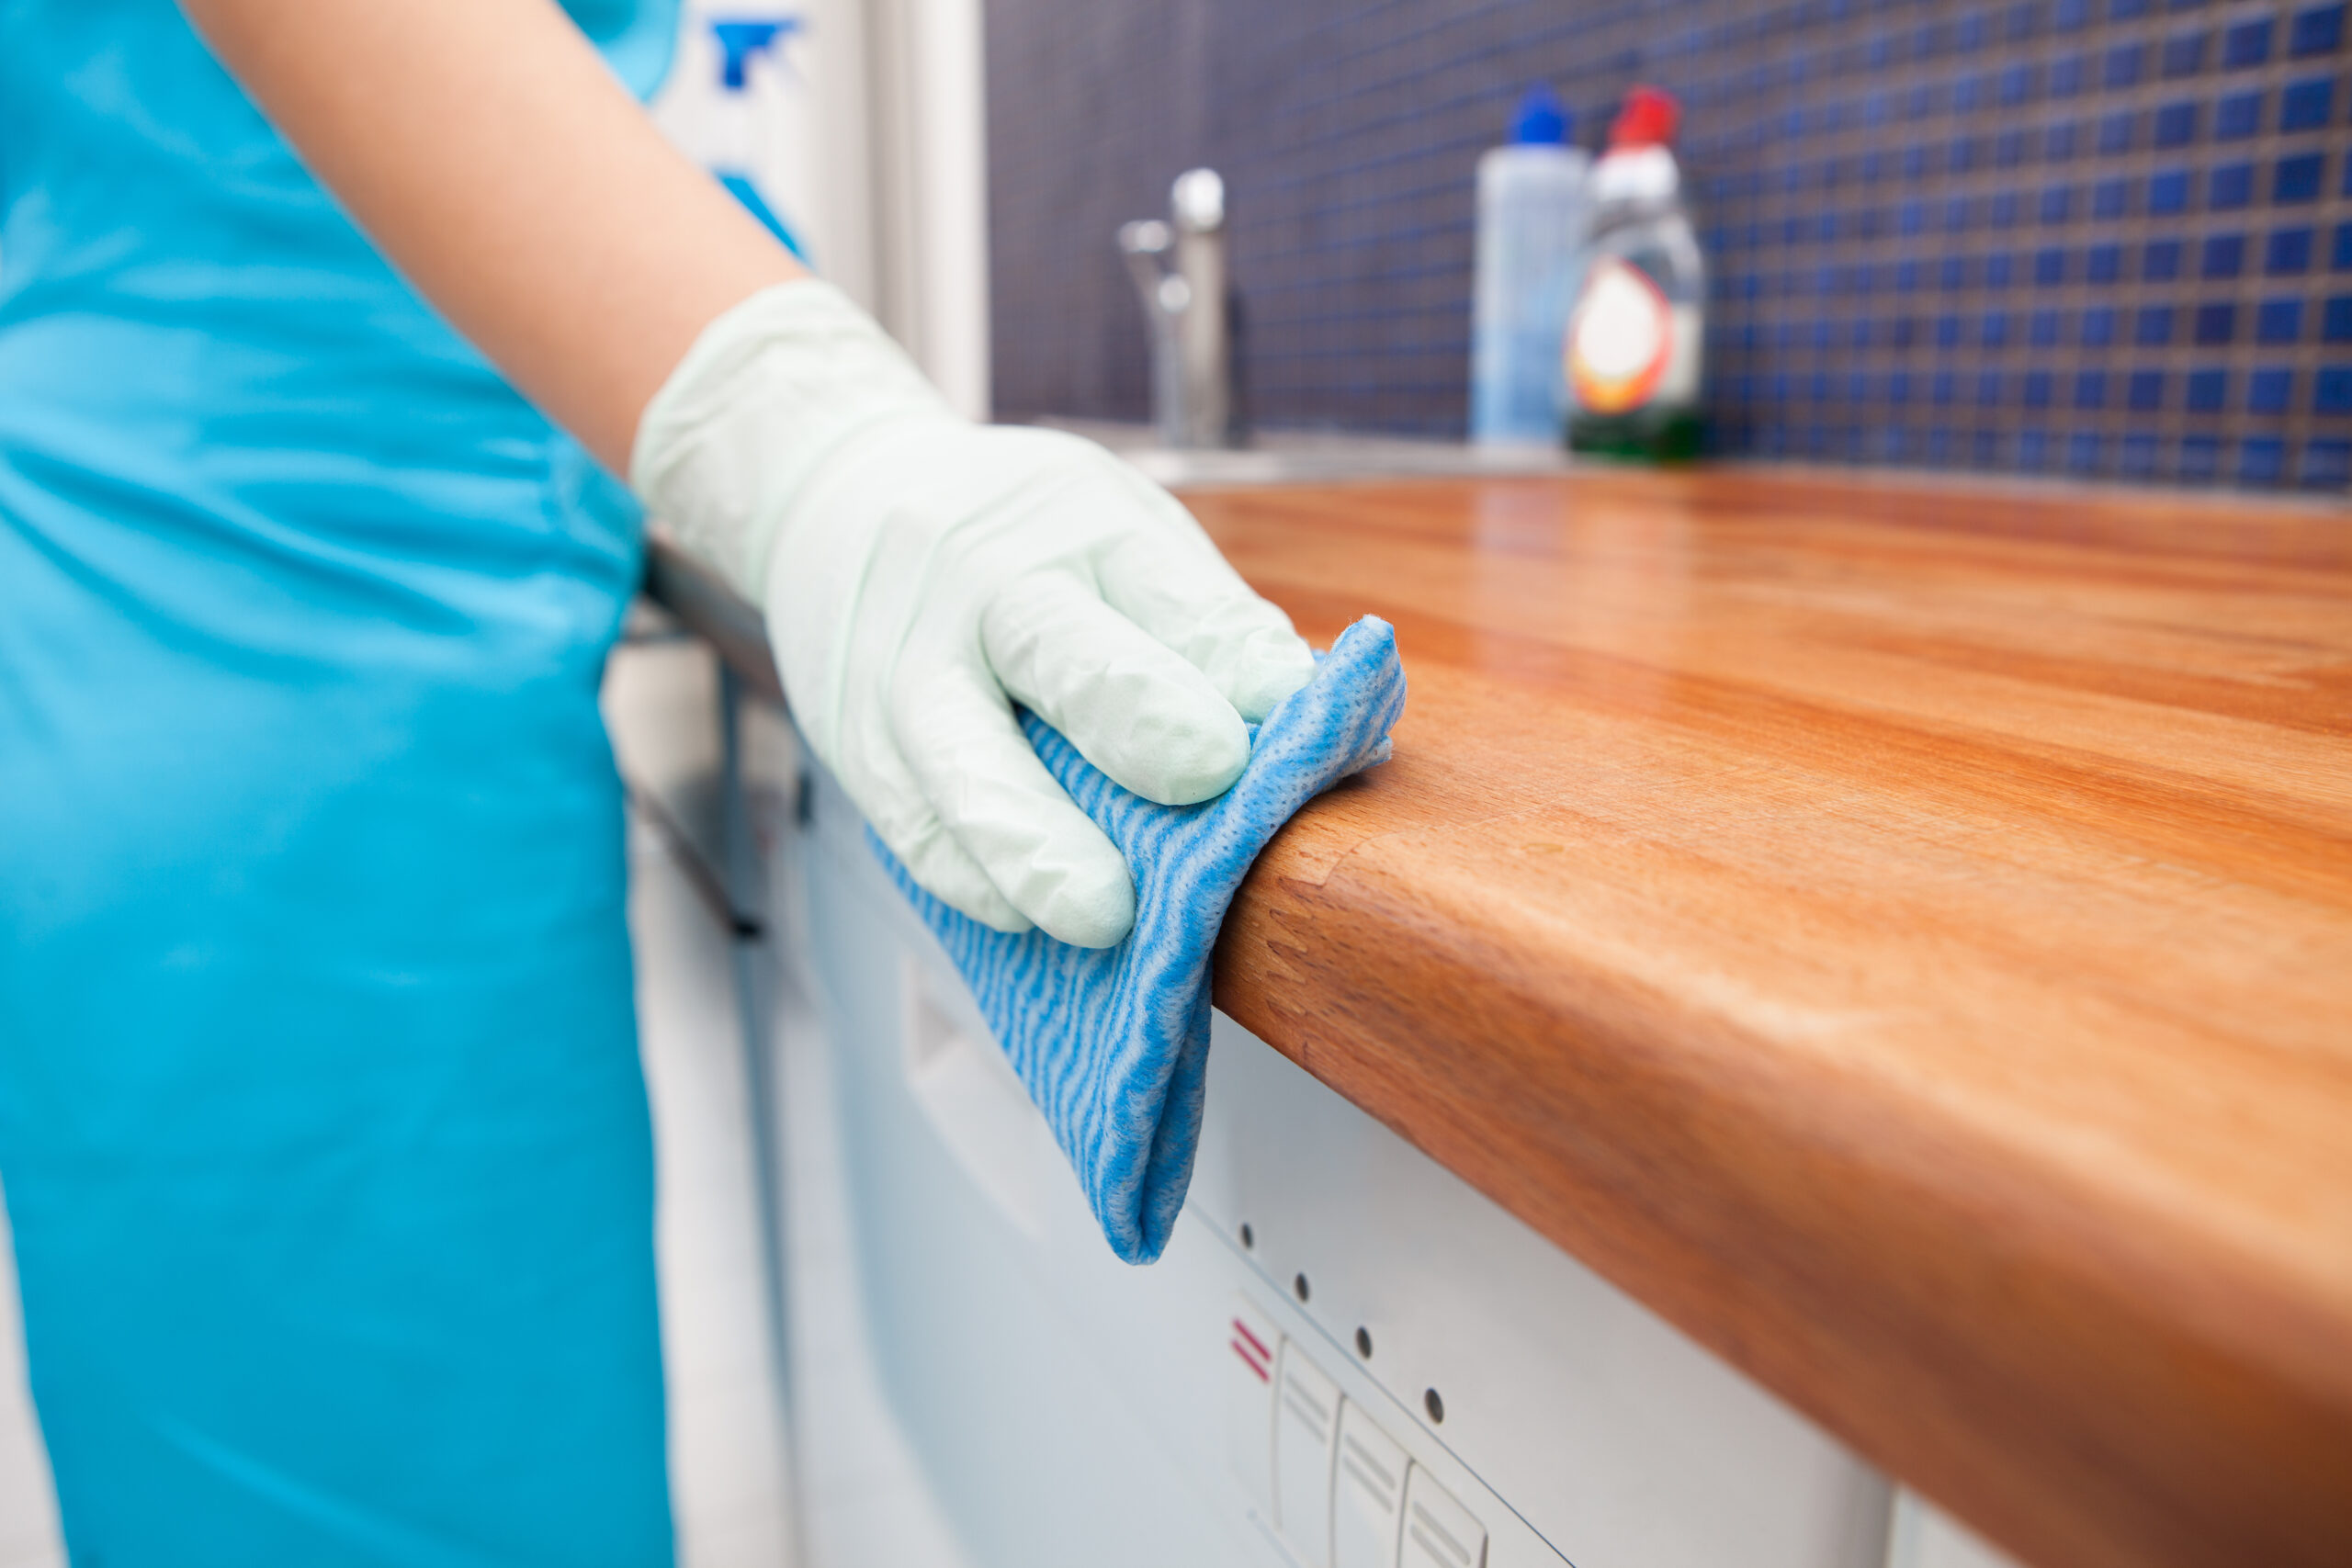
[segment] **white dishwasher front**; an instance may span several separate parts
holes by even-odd
[[[973,1568],[1872,1568],[1885,1561],[1890,1500],[1884,1480],[1833,1439],[1220,1014],[1216,1019],[1203,1141],[1187,1209],[1160,1263],[1133,1269],[1111,1256],[1069,1172],[943,953],[880,869],[845,798],[821,773],[808,783],[793,843],[797,968],[814,981],[830,1063],[863,1315],[884,1394]]]

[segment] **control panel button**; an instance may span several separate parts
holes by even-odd
[[[1363,1408],[1351,1402],[1342,1404],[1333,1489],[1332,1529],[1332,1568],[1396,1568],[1408,1462],[1405,1450],[1374,1423]]]
[[[1487,1535],[1482,1524],[1419,1465],[1412,1466],[1408,1482],[1400,1562],[1403,1568],[1484,1568]]]
[[[1295,1341],[1285,1341],[1278,1360],[1275,1420],[1275,1485],[1277,1527],[1303,1568],[1328,1568],[1330,1559],[1332,1478],[1340,1400],[1336,1383],[1310,1361]]]
[[[1254,1506],[1267,1518],[1272,1518],[1272,1464],[1274,1381],[1283,1338],[1269,1318],[1242,1297],[1232,1301],[1221,1365],[1225,1366],[1228,1463]]]

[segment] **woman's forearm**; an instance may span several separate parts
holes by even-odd
[[[545,412],[616,472],[626,473],[634,430],[646,404],[705,324],[763,287],[800,275],[790,254],[714,182],[672,148],[552,0],[182,0],[189,18],[310,167],[415,288]]]

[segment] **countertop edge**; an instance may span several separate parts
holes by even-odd
[[[1982,1533],[2039,1566],[2352,1561],[2352,1511],[2325,1503],[2352,1472],[2352,1410],[2248,1349],[2258,1332],[2222,1340],[2173,1308],[2128,1246],[2055,1250],[2002,1215],[2050,1200],[2018,1171],[2003,1192],[1987,1190],[1985,1159],[1956,1131],[1914,1116],[1895,1125],[1871,1087],[1807,1077],[1799,1095],[1771,1055],[1719,1021],[1692,1011],[1677,1038],[1620,1028],[1620,1018],[1657,1012],[1529,969],[1524,955],[1447,931],[1340,864],[1313,877],[1287,874],[1279,838],[1237,898],[1217,952],[1216,1002],[1239,1022],[1544,1235]],[[2151,1440],[2181,1408],[2224,1411],[2233,1427],[2188,1444]],[[1781,1173],[1769,1190],[1751,1184],[1758,1169]],[[2301,1303],[2269,1303],[2282,1320]]]

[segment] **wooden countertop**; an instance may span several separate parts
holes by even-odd
[[[1257,863],[1219,947],[1217,1003],[1313,1073],[1885,1467],[2035,1565],[2352,1563],[2352,514],[2181,501],[2059,497],[1718,471],[1198,493],[1187,498],[1242,572],[1321,641],[1363,612],[1396,624],[1412,689],[1394,761],[1312,806]]]

